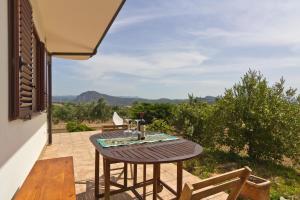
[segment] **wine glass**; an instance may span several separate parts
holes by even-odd
[[[131,127],[132,120],[128,118],[124,120],[126,121],[128,125],[128,129],[123,132],[127,133],[131,133],[132,132]]]

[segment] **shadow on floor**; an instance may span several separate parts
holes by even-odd
[[[81,185],[85,185],[86,191],[78,194],[76,195],[76,199],[79,200],[95,200],[95,194],[94,196],[95,190],[95,184],[94,180],[89,179],[89,180],[76,181],[75,184]],[[119,194],[113,195],[111,197],[112,200],[132,200],[136,199],[136,198],[124,192]],[[104,180],[103,176],[100,176],[100,193],[103,193],[104,191]],[[115,182],[120,178],[119,176],[117,177],[112,176],[111,180]]]
[[[86,179],[88,180],[75,181],[76,186],[77,185],[84,185],[85,187],[85,192],[80,193],[76,195],[76,199],[79,200],[95,200],[95,194],[94,196],[95,190],[95,184],[94,179]],[[111,196],[110,199],[113,200],[135,200],[137,199],[131,191],[127,191],[129,192],[124,192],[117,194]],[[117,182],[121,181],[121,185],[122,184],[124,172],[123,170],[112,170],[110,181]],[[103,175],[99,177],[99,181],[100,186],[99,191],[100,189],[100,193],[104,193],[104,179]],[[128,176],[129,174],[128,181],[130,182],[134,179],[132,178],[133,174],[133,169],[129,167],[129,171]],[[146,194],[147,199],[152,199],[152,190],[151,191],[147,191]],[[157,199],[161,200],[165,199],[163,198],[158,194]],[[111,190],[117,189],[113,186],[111,186]],[[146,186],[148,187],[152,188],[152,186]]]

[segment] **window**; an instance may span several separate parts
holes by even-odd
[[[32,11],[31,6],[28,0],[8,0],[9,4],[9,26],[10,30],[9,37],[9,70],[10,74],[9,93],[9,120],[20,119],[31,119],[33,113],[45,110],[46,82],[45,70],[46,72],[45,50],[44,46],[40,41],[34,29],[32,18]]]

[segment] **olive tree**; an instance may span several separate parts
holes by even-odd
[[[300,141],[300,114],[299,97],[296,96],[296,90],[291,88],[284,88],[285,81],[282,79],[271,87],[265,78],[260,72],[250,70],[242,77],[240,82],[236,84],[230,89],[226,90],[224,96],[217,101],[217,107],[216,116],[219,120],[219,133],[218,142],[229,147],[231,151],[238,153],[245,150],[251,158],[279,161],[286,157],[294,159],[299,159]]]
[[[112,115],[111,109],[104,100],[105,99],[100,98],[94,105],[94,106],[91,111],[91,118],[95,120],[99,120],[104,121],[108,120]]]
[[[177,130],[184,136],[189,139],[199,143],[200,144],[205,147],[214,147],[216,142],[215,138],[217,131],[215,128],[215,122],[214,117],[215,105],[210,104],[203,102],[189,94],[189,101],[179,104],[174,108],[173,113],[173,123]]]

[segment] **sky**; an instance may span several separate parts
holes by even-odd
[[[231,88],[249,69],[258,70],[265,75],[271,86],[283,76],[286,80],[286,85],[295,88],[300,88],[300,0],[294,0],[171,0],[127,0],[114,23],[99,47],[97,55],[86,61],[74,61],[59,59],[53,59],[53,95],[76,95],[88,90],[93,90],[103,93],[116,96],[136,96],[148,98],[185,98],[190,94],[203,97],[209,95],[213,96],[222,95],[226,88]]]

